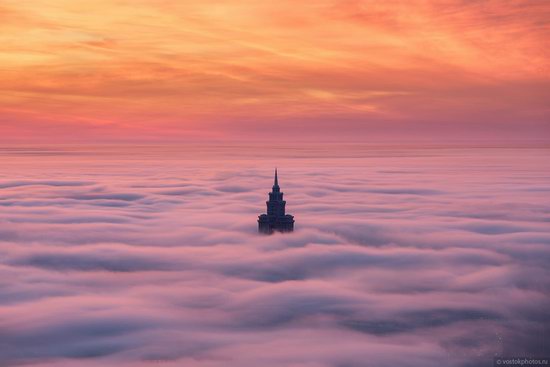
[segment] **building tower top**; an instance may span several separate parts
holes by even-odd
[[[269,234],[273,233],[274,231],[283,232],[291,232],[294,228],[294,220],[293,216],[285,213],[286,202],[283,198],[284,194],[280,190],[278,179],[278,172],[276,167],[275,170],[274,181],[272,191],[268,194],[270,200],[266,201],[267,209],[267,213],[263,214],[258,217],[259,232]]]

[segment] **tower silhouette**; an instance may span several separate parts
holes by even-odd
[[[261,214],[258,218],[258,229],[260,233],[270,234],[275,231],[282,232],[291,232],[294,228],[294,217],[289,214],[285,214],[285,209],[286,201],[283,200],[283,192],[281,192],[279,187],[277,169],[275,169],[275,175],[272,190],[269,194],[269,199],[266,203],[267,207],[267,214]]]

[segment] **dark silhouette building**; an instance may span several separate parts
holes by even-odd
[[[281,192],[278,184],[277,169],[275,169],[275,173],[274,184],[272,188],[272,192],[269,193],[269,200],[266,202],[267,206],[267,214],[261,214],[258,218],[258,228],[260,233],[270,234],[275,231],[282,232],[291,232],[294,228],[294,216],[285,213],[285,209],[286,201],[283,200],[283,192]]]

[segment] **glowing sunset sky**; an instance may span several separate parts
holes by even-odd
[[[550,79],[548,53],[550,3],[546,1],[349,1],[324,0],[304,1],[218,1],[104,0],[84,1],[64,0],[36,1],[4,0],[0,1],[0,142],[165,141],[244,139],[262,139],[291,134],[291,139],[349,139],[374,141],[387,139],[547,140],[550,131],[548,101]]]

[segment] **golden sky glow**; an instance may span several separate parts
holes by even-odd
[[[281,130],[291,129],[297,137],[319,137],[396,136],[437,131],[467,136],[473,129],[485,137],[502,130],[509,136],[536,137],[549,132],[548,90],[549,82],[548,48],[550,8],[549,1],[289,1],[222,1],[102,0],[86,1],[64,0],[1,0],[0,11],[0,141],[65,141],[93,139],[153,140],[199,138],[230,139],[277,135]]]

